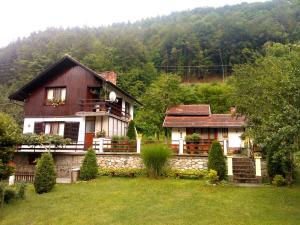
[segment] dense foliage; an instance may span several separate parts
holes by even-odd
[[[127,136],[129,139],[130,140],[136,140],[136,133],[134,120],[131,120],[129,123],[127,132]]]
[[[218,8],[199,8],[188,11],[173,13],[171,15],[144,20],[135,23],[117,24],[107,27],[58,29],[50,28],[42,32],[33,33],[29,37],[12,43],[4,48],[0,49],[0,82],[5,86],[1,86],[0,103],[0,109],[14,116],[17,120],[21,121],[21,110],[14,104],[7,101],[8,93],[19,87],[67,53],[71,55],[89,67],[97,71],[114,70],[119,74],[119,85],[130,93],[139,98],[145,93],[147,88],[157,77],[162,72],[178,74],[185,80],[190,80],[194,77],[201,78],[214,75],[225,76],[231,71],[232,65],[248,62],[252,62],[256,55],[262,53],[262,46],[267,42],[291,42],[299,40],[300,34],[299,6],[295,0],[275,0],[262,3],[243,4]],[[217,103],[214,107],[218,107]]]
[[[89,148],[85,155],[84,159],[80,168],[80,179],[84,180],[88,180],[95,179],[97,176],[98,172],[98,168],[96,155],[94,150]]]
[[[222,146],[221,145],[218,141],[214,141],[209,151],[208,162],[208,169],[211,170],[215,170],[220,180],[222,180],[226,178],[226,165],[225,158],[223,154]],[[212,177],[214,176],[213,174]]]
[[[263,150],[267,155],[268,165],[268,173],[272,179],[276,174],[283,175],[287,180],[291,181],[294,166],[294,162],[293,158],[294,152],[299,151],[300,129],[300,45],[292,45],[272,44],[266,48],[266,55],[257,58],[255,63],[246,65],[237,66],[235,69],[235,76],[232,82],[234,89],[234,98],[238,111],[242,114],[246,116],[248,127],[248,136],[254,139],[256,143],[260,145]]]
[[[37,161],[37,162],[34,179],[34,184],[35,192],[39,194],[46,193],[52,190],[54,186],[56,183],[56,173],[52,156],[49,152],[45,152],[41,156]]]
[[[15,148],[18,143],[19,143],[20,139],[20,130],[18,126],[14,120],[9,116],[5,114],[0,112],[0,180],[8,178],[13,172],[14,171],[14,167],[13,167],[9,164],[12,159]]]
[[[144,164],[146,168],[147,172],[150,177],[154,177],[156,178],[162,175],[163,171],[167,164],[169,156],[170,158],[171,151],[164,145],[158,145],[153,144],[151,145],[145,145],[143,149],[142,150],[141,156]]]

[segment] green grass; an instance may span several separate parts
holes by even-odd
[[[300,224],[300,184],[290,187],[277,188],[269,186],[251,188],[230,186],[207,186],[204,181],[167,179],[158,180],[145,178],[120,178],[102,177],[94,181],[65,185],[57,185],[51,193],[39,195],[34,193],[32,185],[29,187],[27,199],[17,201],[5,206],[1,213],[0,224],[11,224],[15,225],[24,224],[105,224],[156,224],[232,224],[236,225],[241,224],[268,224],[293,225]]]

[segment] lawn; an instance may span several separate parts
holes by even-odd
[[[241,224],[268,224],[293,225],[300,224],[300,185],[298,184],[293,187],[276,188],[268,186],[260,187],[208,186],[204,181],[167,179],[159,180],[144,178],[121,178],[101,177],[94,181],[74,184],[57,185],[51,193],[39,195],[35,194],[31,185],[29,188],[26,200],[20,200],[5,206],[1,213],[0,224],[69,224],[135,224],[139,225],[146,224],[230,224],[236,225]]]

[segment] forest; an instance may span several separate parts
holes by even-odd
[[[264,54],[265,46],[272,42],[285,43],[296,43],[300,38],[300,9],[298,1],[276,0],[262,3],[243,3],[238,5],[215,8],[197,8],[192,10],[173,13],[169,15],[143,20],[133,23],[122,23],[98,28],[85,27],[81,28],[77,27],[65,29],[61,28],[49,28],[45,31],[35,32],[28,37],[13,42],[0,50],[0,80],[1,84],[0,103],[0,110],[11,114],[20,122],[22,118],[21,108],[9,102],[7,98],[8,94],[24,84],[65,54],[70,55],[95,71],[115,70],[119,75],[118,80],[119,86],[141,100],[148,97],[143,95],[162,74],[172,74],[185,83],[205,81],[211,77],[217,77],[224,81],[231,75],[235,65],[254,62],[256,58]],[[224,84],[214,84],[205,86],[198,84],[186,84],[183,88],[186,96],[183,103],[209,103],[219,105],[215,112],[225,112],[230,104],[217,96],[223,96],[230,89]],[[212,99],[225,102],[222,104],[215,104]],[[206,96],[204,90],[211,94]]]

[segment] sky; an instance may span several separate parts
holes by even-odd
[[[0,4],[0,26],[1,30],[0,39],[0,47],[3,47],[20,37],[21,38],[28,36],[33,32],[44,30],[49,27],[65,27],[63,28],[78,26],[90,26],[97,27],[103,25],[108,25],[119,22],[133,22],[141,19],[170,14],[171,12],[180,11],[201,7],[217,7],[236,4],[243,2],[261,2],[266,0],[147,0],[149,1],[141,0],[3,0]]]

